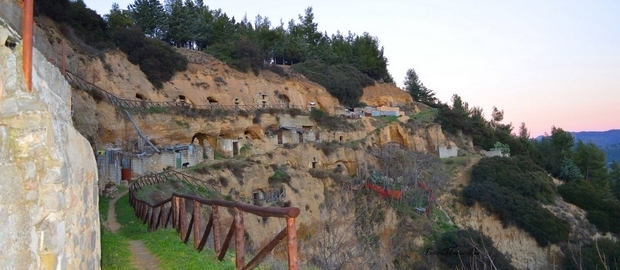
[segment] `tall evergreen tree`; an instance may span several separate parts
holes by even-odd
[[[140,28],[147,36],[155,38],[163,38],[168,31],[167,26],[167,15],[159,0],[135,0],[134,3],[129,5],[128,8],[135,22],[136,26]]]
[[[108,29],[112,32],[121,29],[126,29],[130,27],[134,24],[132,17],[128,10],[121,10],[117,3],[113,3],[112,7],[109,14],[105,15],[104,17],[108,25]]]
[[[404,81],[405,89],[412,97],[415,101],[424,103],[428,104],[432,104],[436,103],[435,93],[431,90],[425,87],[417,74],[413,68],[407,71],[406,76]]]
[[[573,160],[583,175],[585,180],[592,181],[595,185],[603,190],[610,190],[609,181],[610,179],[608,170],[605,166],[605,155],[593,142],[584,143],[580,140],[579,140],[574,151],[574,155]]]

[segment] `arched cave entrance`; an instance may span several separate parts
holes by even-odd
[[[184,101],[185,103],[186,100],[186,96],[184,95],[179,95],[178,97],[179,101]]]
[[[146,100],[146,98],[144,97],[145,96],[139,93],[136,93],[135,95],[135,99],[136,98],[140,100]]]

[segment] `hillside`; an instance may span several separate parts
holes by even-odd
[[[581,140],[585,143],[588,142],[592,142],[599,146],[605,146],[617,144],[620,144],[620,129],[613,130],[604,131],[600,132],[596,131],[592,131],[570,132],[575,138],[575,140]]]
[[[307,69],[306,77],[297,72],[295,66],[259,64],[265,69],[256,70],[251,65],[245,73],[239,67],[245,58],[228,60],[217,45],[203,51],[175,48],[171,50],[188,62],[186,69],[177,72],[159,87],[153,85],[144,65],[133,64],[129,54],[117,49],[96,50],[71,36],[67,43],[67,68],[71,75],[74,125],[90,142],[96,152],[100,167],[100,185],[128,180],[174,168],[215,186],[224,198],[265,206],[296,206],[303,210],[297,221],[302,263],[324,269],[403,269],[459,267],[465,264],[440,254],[426,254],[430,250],[454,247],[471,249],[484,244],[487,256],[466,258],[467,262],[482,268],[491,257],[504,268],[555,268],[557,260],[569,263],[570,240],[591,248],[592,239],[616,239],[608,225],[616,224],[616,202],[606,193],[581,182],[562,184],[549,176],[543,165],[554,169],[565,168],[565,157],[552,152],[550,161],[536,145],[510,134],[512,127],[499,119],[489,122],[456,96],[454,105],[436,104],[437,109],[413,101],[410,95],[388,82],[389,74],[378,74],[374,79],[354,63],[320,64]],[[282,228],[281,222],[266,218],[248,218],[245,222],[249,253],[255,252],[269,240],[264,232],[276,232]],[[48,19],[41,17],[37,19],[58,54],[62,51],[62,39],[68,35]],[[589,205],[580,200],[579,185],[587,186],[587,195],[609,203],[609,208]],[[341,80],[348,74],[355,74],[363,86],[350,91]],[[478,151],[500,145],[512,157],[490,157],[507,153]],[[329,77],[316,70],[338,71],[338,77]],[[352,112],[343,108],[363,104],[376,108],[357,108]],[[313,77],[330,83],[325,87],[309,80]],[[540,146],[545,151],[571,151],[567,144],[567,150]],[[247,45],[244,40],[235,40],[234,46]],[[587,212],[566,201],[590,208]],[[273,256],[283,258],[282,251],[276,251]],[[472,239],[457,238],[465,234]]]
[[[600,132],[586,131],[578,132],[574,132],[570,133],[575,137],[575,140],[580,140],[584,142],[592,142],[598,146],[606,155],[606,163],[609,164],[613,161],[620,162],[620,130],[611,130]]]

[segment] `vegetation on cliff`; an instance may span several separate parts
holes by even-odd
[[[570,229],[568,222],[553,215],[550,211],[543,208],[539,202],[552,203],[555,195],[554,184],[544,171],[530,160],[517,157],[513,158],[494,157],[483,159],[473,168],[471,182],[463,191],[468,205],[472,205],[477,201],[490,211],[498,215],[504,225],[514,224],[530,234],[540,246],[546,246],[551,243],[558,243],[568,240]]]
[[[394,83],[387,69],[387,60],[377,38],[367,33],[360,35],[349,33],[346,37],[339,32],[331,35],[320,33],[311,7],[307,8],[303,16],[299,14],[299,21],[290,20],[287,25],[272,26],[269,18],[257,15],[253,23],[245,17],[238,21],[219,9],[211,9],[201,1],[167,1],[165,7],[157,0],[136,0],[124,10],[115,3],[104,19],[92,10],[87,8],[82,1],[72,2],[68,0],[55,1],[45,0],[36,2],[37,14],[47,16],[74,29],[79,37],[91,46],[101,49],[115,45],[128,54],[132,63],[140,65],[141,69],[156,87],[169,80],[176,71],[184,70],[185,66],[173,51],[164,49],[157,39],[174,46],[202,50],[211,54],[232,67],[243,72],[251,70],[257,75],[261,69],[275,70],[279,75],[284,73],[272,67],[272,63],[290,65],[309,62],[296,68],[310,79],[324,86],[343,103],[352,106],[357,105],[363,87],[376,81]],[[316,63],[325,66],[319,70]]]

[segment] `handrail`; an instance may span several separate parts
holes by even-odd
[[[296,207],[261,207],[241,202],[229,201],[218,199],[208,199],[196,196],[181,194],[174,192],[171,197],[153,205],[136,197],[136,191],[145,186],[163,182],[172,177],[191,183],[204,183],[204,181],[176,171],[165,171],[160,173],[145,175],[139,178],[130,185],[129,192],[130,196],[129,200],[138,218],[147,225],[149,231],[167,227],[169,223],[178,232],[183,243],[187,243],[193,231],[193,241],[195,250],[202,251],[212,231],[213,244],[218,260],[223,260],[234,235],[235,247],[235,261],[236,269],[253,269],[277,246],[282,239],[287,238],[288,263],[289,269],[298,270],[297,241],[295,222],[300,213],[300,209]],[[245,262],[243,212],[263,217],[273,217],[286,219],[286,226],[246,264]],[[222,244],[219,233],[221,229],[219,207],[225,207],[234,210],[233,220]],[[201,234],[202,207],[211,207],[206,227]],[[186,201],[191,201],[192,208],[191,212],[186,210]],[[211,185],[214,191],[216,186]]]
[[[66,75],[67,81],[83,89],[90,91],[97,91],[103,95],[103,100],[121,109],[138,109],[161,108],[181,108],[186,109],[191,108],[199,110],[211,111],[213,110],[236,111],[250,111],[266,109],[280,109],[284,110],[293,109],[297,109],[306,112],[310,112],[307,107],[300,105],[279,104],[267,105],[268,104],[260,105],[223,105],[217,104],[191,105],[185,102],[169,101],[163,101],[159,102],[140,100],[133,100],[121,98],[108,91],[101,88],[73,73],[67,70]]]

